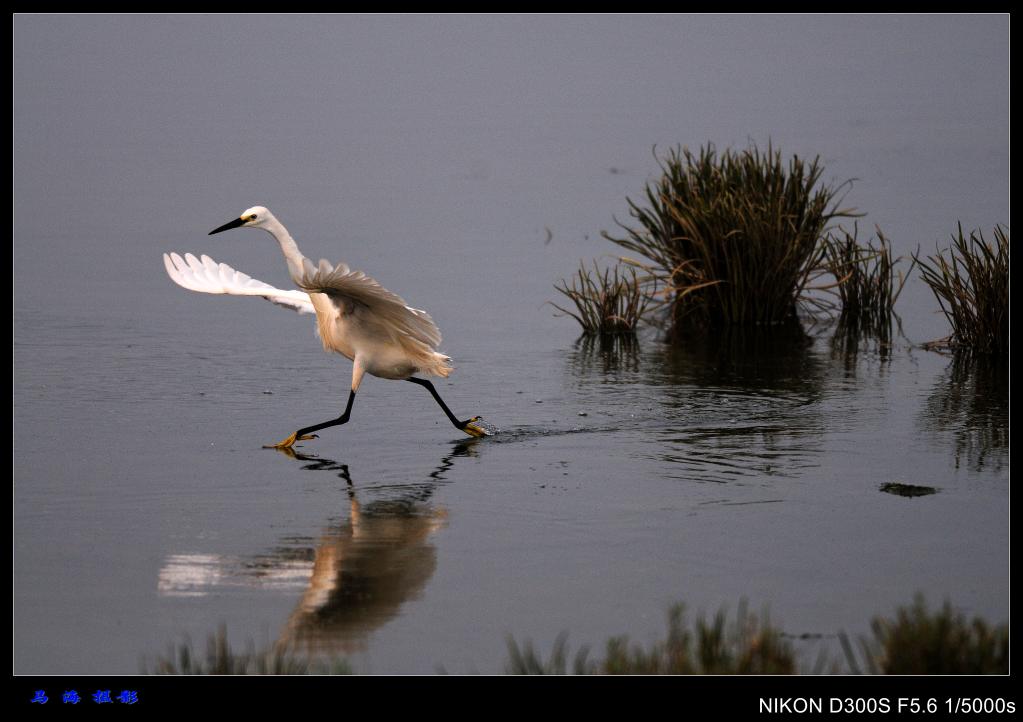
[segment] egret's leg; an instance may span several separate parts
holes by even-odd
[[[333,426],[345,424],[349,421],[356,393],[353,389],[350,394],[345,411],[342,415],[335,419],[300,429],[292,434],[286,439],[276,444],[267,445],[263,448],[289,448],[298,440],[317,438],[312,432]]]
[[[474,437],[478,438],[488,435],[485,431],[473,422],[480,420],[478,416],[462,421],[458,420],[438,394],[433,385],[429,380],[411,377],[406,380],[424,387],[428,390],[444,412],[453,425],[458,429]]]
[[[289,448],[298,440],[317,438],[312,432],[325,428],[344,424],[349,421],[357,390],[364,374],[364,370],[357,359],[353,367],[352,387],[345,410],[342,415],[335,419],[300,429],[279,443],[265,446],[263,448]]]

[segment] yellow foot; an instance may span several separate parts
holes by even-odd
[[[466,423],[462,430],[469,435],[475,438],[480,438],[491,435],[493,432],[489,424],[482,420],[481,416],[475,416]]]
[[[263,448],[290,449],[296,441],[303,440],[309,440],[317,438],[319,437],[314,434],[308,434],[300,436],[297,436],[297,431],[284,440],[276,444],[268,445],[264,445]]]

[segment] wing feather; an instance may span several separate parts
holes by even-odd
[[[346,313],[351,302],[370,309],[376,318],[401,333],[419,341],[434,349],[438,348],[442,339],[440,331],[427,312],[410,307],[399,295],[387,290],[375,280],[360,271],[352,271],[345,263],[339,263],[335,266],[322,259],[316,267],[310,260],[304,259],[302,278],[293,278],[301,289],[310,293],[321,293],[331,298],[342,314]]]
[[[206,255],[199,258],[188,252],[183,258],[177,253],[165,254],[163,256],[165,268],[171,279],[180,286],[193,291],[205,293],[250,296],[260,296],[278,305],[303,313],[316,313],[307,292],[296,290],[282,290],[255,279],[223,263],[218,263]]]

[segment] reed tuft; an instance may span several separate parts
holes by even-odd
[[[1009,236],[1006,228],[995,226],[993,243],[985,240],[980,230],[972,231],[966,239],[960,222],[947,256],[940,250],[926,261],[915,258],[920,265],[923,278],[935,295],[952,328],[950,337],[931,343],[931,347],[949,347],[974,353],[989,354],[1007,353],[1009,349]]]
[[[674,149],[658,160],[663,175],[647,185],[645,207],[629,199],[630,215],[639,225],[633,228],[619,222],[623,237],[604,232],[604,238],[651,261],[635,263],[650,272],[648,279],[659,283],[673,323],[715,328],[731,325],[775,324],[795,317],[797,304],[818,270],[824,254],[821,238],[833,219],[857,215],[850,209],[839,209],[842,191],[851,181],[835,186],[823,185],[820,157],[808,162],[795,155],[787,164],[770,144],[764,153],[754,146],[744,151],[725,150],[720,155],[712,144],[693,154],[688,148]]]
[[[158,656],[151,669],[147,664],[143,664],[143,674],[174,675],[295,675],[318,674],[350,674],[352,670],[347,661],[339,658],[327,662],[313,661],[291,654],[288,650],[275,646],[267,650],[255,651],[250,643],[248,651],[239,652],[232,649],[227,638],[226,626],[221,625],[217,632],[208,636],[205,656],[196,653],[188,640],[173,647],[166,656]]]
[[[667,639],[648,648],[630,644],[627,637],[614,637],[607,642],[605,659],[597,661],[587,660],[588,648],[584,647],[576,655],[573,668],[575,674],[792,674],[796,672],[795,654],[780,632],[765,621],[761,622],[749,612],[743,600],[734,621],[729,621],[726,611],[720,610],[710,622],[701,617],[692,624],[686,623],[683,605],[676,605],[669,611]],[[545,661],[528,642],[520,649],[510,637],[508,641],[510,659],[506,671],[516,674],[564,674],[568,672],[566,635],[562,634],[557,638],[550,658]]]
[[[824,252],[823,268],[836,278],[836,282],[830,289],[840,301],[839,333],[856,337],[864,333],[875,336],[886,342],[891,342],[892,319],[899,321],[893,307],[917,261],[914,257],[905,273],[896,269],[903,257],[894,258],[890,241],[876,225],[877,246],[870,240],[863,246],[858,240],[858,228],[855,223],[853,233],[841,228],[838,233],[828,233],[821,239]]]
[[[876,617],[871,624],[874,639],[860,638],[861,655],[857,657],[847,636],[843,633],[840,638],[849,668],[855,673],[890,674],[1009,674],[1009,638],[1007,625],[990,626],[979,617],[969,621],[962,613],[955,612],[948,600],[938,612],[929,612],[922,596],[918,595],[911,606],[898,608],[894,619]]]
[[[594,260],[592,272],[583,262],[571,281],[562,280],[555,288],[574,303],[575,312],[553,303],[553,307],[577,320],[586,334],[596,335],[627,334],[634,333],[647,307],[649,300],[634,268],[622,268],[619,264],[601,271]]]

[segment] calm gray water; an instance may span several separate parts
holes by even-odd
[[[986,229],[1008,221],[1008,16],[509,17],[19,16],[14,18],[14,577],[16,674],[131,673],[187,636],[199,645],[222,623],[238,647],[284,642],[348,656],[357,672],[501,671],[507,633],[547,647],[560,631],[578,645],[625,633],[644,643],[662,636],[670,603],[712,611],[746,598],[801,641],[808,661],[841,630],[857,634],[919,593],[997,622],[1008,619],[1008,372],[965,366],[913,346],[949,332],[930,291],[914,278],[898,304],[906,334],[891,352],[836,345],[826,324],[811,328],[805,343],[722,340],[700,348],[670,349],[648,332],[637,347],[608,352],[577,341],[575,322],[552,315],[553,284],[584,259],[614,252],[600,237],[657,172],[652,146],[774,144],[786,153],[823,157],[830,180],[857,179],[846,201],[866,213],[860,233],[878,223],[900,252],[945,245],[957,222]],[[367,378],[349,424],[299,448],[301,458],[259,448],[302,425],[337,416],[347,396],[350,363],[322,353],[310,320],[258,300],[191,294],[167,280],[162,252],[205,252],[267,282],[287,286],[286,266],[270,236],[247,230],[205,235],[255,203],[271,207],[310,257],[347,261],[434,315],[458,371],[437,387],[458,414],[480,413],[504,431],[484,441],[460,440],[426,393],[413,385]],[[937,487],[935,495],[907,499],[878,491],[888,481]]]

